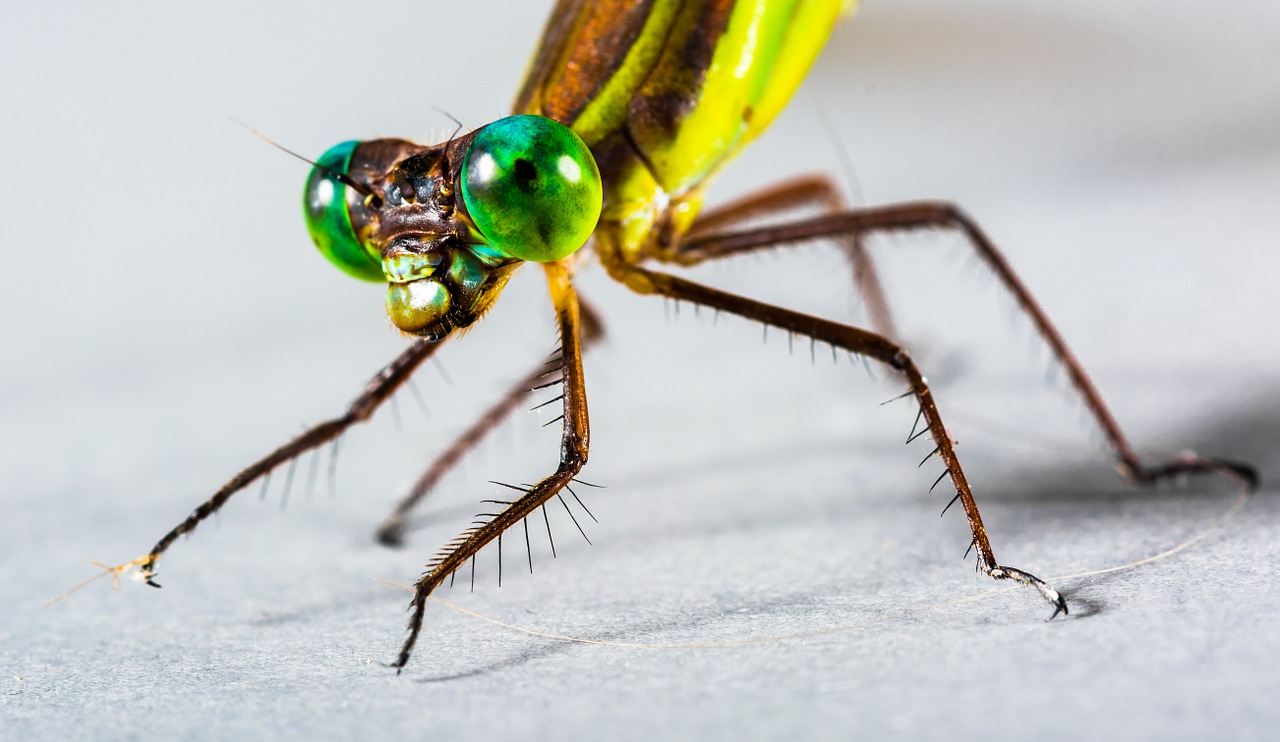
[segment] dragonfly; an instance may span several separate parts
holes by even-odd
[[[708,183],[739,151],[768,127],[798,88],[840,19],[856,9],[852,0],[557,0],[510,116],[428,146],[397,138],[342,142],[313,162],[304,189],[304,215],[311,238],[326,259],[356,279],[385,283],[387,315],[413,342],[372,378],[342,414],[315,425],[239,472],[131,564],[146,583],[157,587],[157,563],[179,537],[189,534],[242,490],[300,456],[330,444],[392,397],[422,363],[490,310],[514,271],[531,264],[544,271],[560,347],[547,365],[533,368],[432,462],[377,533],[381,542],[399,545],[412,512],[452,466],[516,409],[531,388],[559,390],[561,438],[554,471],[530,486],[511,486],[512,496],[449,542],[431,559],[413,589],[407,633],[392,665],[399,673],[414,654],[429,597],[504,533],[523,524],[576,483],[589,458],[590,434],[583,356],[605,333],[601,313],[578,294],[574,275],[590,252],[609,276],[633,291],[734,315],[880,363],[903,381],[919,409],[908,442],[927,436],[944,470],[933,487],[946,480],[967,521],[978,570],[991,578],[1020,583],[1038,591],[1057,616],[1069,613],[1064,595],[1031,572],[999,563],[937,401],[921,370],[900,341],[866,241],[883,233],[945,230],[959,234],[1026,314],[1102,431],[1122,478],[1143,485],[1182,474],[1219,473],[1253,485],[1257,475],[1248,464],[1187,453],[1168,461],[1145,462],[1132,447],[1076,356],[984,230],[957,205],[935,200],[852,208],[825,174],[795,178],[715,208],[702,208]],[[821,318],[698,283],[679,274],[684,268],[763,251],[784,250],[823,239],[837,242],[848,255],[852,285],[868,308],[869,329]]]

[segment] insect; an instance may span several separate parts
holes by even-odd
[[[893,231],[946,229],[959,232],[1028,315],[1103,431],[1123,477],[1142,484],[1183,473],[1218,472],[1253,481],[1248,465],[1190,455],[1151,465],[1140,460],[1061,336],[980,227],[957,207],[940,201],[849,209],[825,176],[796,179],[710,211],[701,209],[706,186],[727,161],[771,123],[812,65],[840,15],[856,3],[833,0],[601,0],[559,0],[513,107],[517,114],[428,147],[399,139],[343,142],[319,157],[306,180],[304,210],[311,237],[325,258],[355,278],[386,283],[388,316],[415,341],[373,378],[343,414],[309,429],[237,474],[136,561],[143,578],[154,586],[158,561],[180,536],[190,533],[246,486],[363,422],[448,340],[474,324],[493,306],[513,272],[531,262],[544,270],[561,345],[550,369],[536,367],[432,464],[379,532],[384,543],[401,540],[406,516],[455,462],[514,408],[527,388],[561,386],[562,433],[557,466],[547,477],[518,491],[498,512],[465,530],[429,561],[411,599],[408,632],[393,667],[404,668],[419,637],[428,597],[480,552],[575,482],[588,459],[590,436],[582,356],[604,333],[601,317],[576,292],[573,271],[589,248],[610,276],[640,294],[664,297],[753,320],[881,363],[902,378],[920,409],[910,439],[929,436],[945,469],[934,486],[948,480],[971,531],[978,569],[994,579],[1013,580],[1036,589],[1058,615],[1069,610],[1060,592],[1027,571],[999,563],[936,401],[920,369],[894,337],[889,310],[862,242],[868,235]],[[701,285],[678,275],[679,268],[758,251],[782,249],[824,237],[844,243],[874,326],[864,330]],[[787,220],[788,212],[820,207],[820,216]],[[743,228],[764,219],[770,226]]]

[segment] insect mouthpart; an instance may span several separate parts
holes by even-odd
[[[389,283],[402,284],[430,277],[438,272],[445,260],[445,253],[436,249],[429,249],[424,252],[412,252],[393,246],[382,258],[383,271]]]
[[[432,246],[424,248],[419,242],[412,250],[405,245],[393,243],[384,251],[382,263],[383,271],[389,283],[385,306],[394,325],[402,331],[416,335],[441,337],[449,332],[450,326],[447,316],[453,305],[450,289],[444,282],[449,267],[445,251]]]

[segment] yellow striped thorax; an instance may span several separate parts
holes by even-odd
[[[541,114],[566,124],[586,142],[597,159],[604,185],[604,207],[597,235],[597,251],[619,250],[629,261],[682,233],[696,217],[707,179],[771,122],[794,93],[826,41],[838,17],[857,5],[854,0],[559,0],[514,107],[517,112]]]
[[[696,218],[708,178],[775,118],[807,73],[841,12],[853,6],[848,0],[559,0],[517,102],[517,114],[430,146],[394,139],[343,142],[324,154],[311,170],[304,192],[304,213],[314,242],[325,257],[353,277],[388,283],[386,304],[392,323],[405,332],[438,340],[475,322],[493,304],[512,271],[524,262],[551,263],[569,258],[591,238],[604,266],[612,273],[672,246]]]

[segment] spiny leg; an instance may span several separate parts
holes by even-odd
[[[825,175],[809,175],[780,183],[707,211],[699,216],[684,239],[667,250],[658,252],[658,260],[688,266],[726,256],[715,251],[715,244],[698,243],[695,238],[716,234],[748,220],[771,217],[807,207],[818,207],[829,213],[840,213],[850,208],[832,180]],[[855,285],[868,313],[871,325],[879,334],[892,338],[899,337],[875,264],[865,245],[865,235],[857,230],[843,235],[845,252],[852,267]],[[755,249],[764,250],[775,246],[762,244]]]
[[[1055,608],[1051,618],[1068,611],[1066,602],[1058,592],[1042,580],[1023,570],[998,564],[972,493],[933,397],[924,377],[903,347],[876,333],[738,296],[670,275],[634,267],[610,259],[605,264],[612,275],[639,293],[660,295],[697,304],[757,321],[880,361],[901,374],[907,381],[920,406],[920,413],[936,445],[935,454],[940,457],[953,484],[968,521],[979,570],[995,579],[1010,579],[1034,587]]]
[[[191,513],[188,517],[163,536],[141,562],[141,575],[149,585],[160,587],[154,582],[156,562],[178,537],[191,533],[203,521],[216,512],[234,495],[259,478],[267,475],[278,466],[336,439],[351,426],[364,421],[403,384],[407,381],[418,366],[438,349],[440,344],[418,339],[367,383],[363,391],[348,407],[344,414],[316,425],[238,473]]]
[[[567,266],[558,262],[545,265],[549,290],[557,316],[562,351],[563,415],[559,465],[554,473],[540,481],[491,519],[463,532],[428,563],[425,572],[415,586],[407,637],[393,666],[399,672],[408,662],[421,631],[427,599],[437,587],[471,559],[483,548],[529,516],[568,485],[586,463],[589,446],[589,431],[586,396],[582,371],[583,327],[578,300],[571,283]]]
[[[1085,370],[1041,307],[1004,257],[978,225],[956,205],[946,202],[909,202],[859,209],[797,221],[788,224],[720,234],[701,233],[690,236],[678,248],[690,260],[703,260],[728,256],[815,239],[895,231],[933,229],[952,229],[960,231],[977,254],[993,271],[1001,283],[1014,297],[1019,307],[1031,320],[1038,333],[1062,366],[1115,453],[1117,470],[1124,479],[1138,484],[1148,484],[1180,474],[1214,472],[1239,480],[1251,489],[1257,485],[1257,474],[1252,466],[1245,463],[1186,454],[1167,462],[1146,465],[1129,442]]]
[[[400,546],[412,511],[437,485],[442,478],[471,450],[522,404],[531,388],[543,383],[548,375],[547,364],[538,366],[511,387],[504,396],[484,413],[429,465],[406,495],[376,531],[378,541],[387,546]],[[579,296],[583,353],[604,335],[604,324],[597,310]]]

